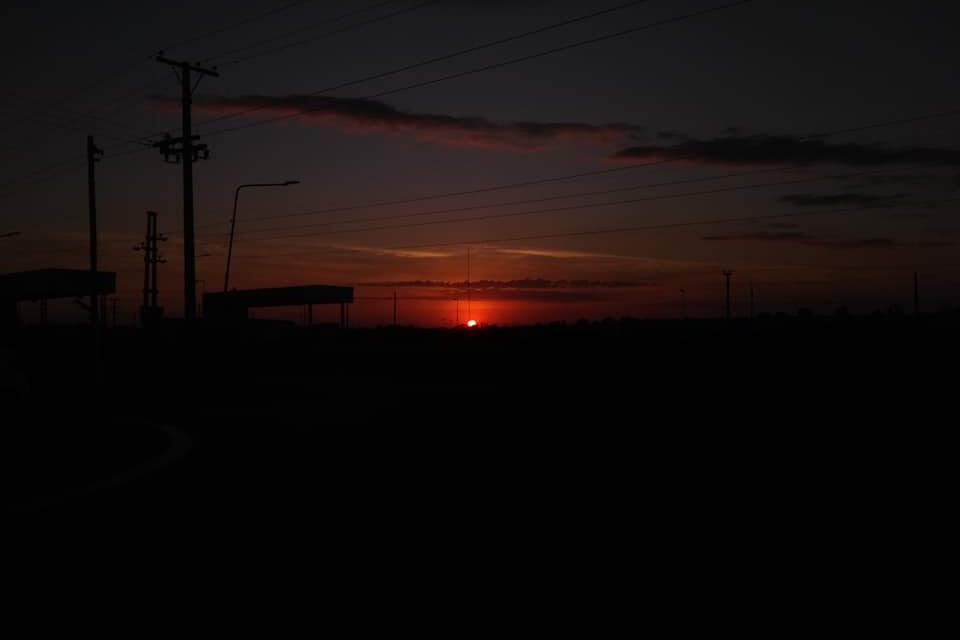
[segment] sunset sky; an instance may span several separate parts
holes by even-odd
[[[512,324],[613,316],[662,317],[687,314],[712,317],[722,313],[723,269],[734,270],[734,312],[744,314],[752,281],[758,312],[810,309],[826,314],[842,304],[859,313],[912,301],[913,271],[920,272],[924,306],[930,310],[960,304],[960,173],[957,5],[945,0],[916,3],[857,0],[649,0],[645,2],[415,0],[412,1],[7,2],[3,8],[4,99],[0,101],[3,175],[0,181],[0,233],[22,232],[0,240],[0,271],[87,266],[86,134],[107,152],[97,167],[102,269],[117,271],[119,306],[128,317],[139,306],[143,262],[131,248],[143,239],[146,210],[158,210],[167,260],[160,272],[161,302],[173,317],[182,314],[181,171],[144,142],[180,133],[178,84],[170,68],[152,60],[156,53],[218,67],[220,78],[203,78],[195,95],[195,129],[212,153],[195,167],[199,288],[221,289],[234,188],[241,183],[301,180],[298,186],[242,191],[230,284],[238,288],[315,284],[354,285],[353,325],[389,323],[396,290],[404,323],[444,327],[466,319],[467,254],[470,250],[471,315],[486,324]],[[57,310],[66,319],[83,311],[67,300]],[[336,318],[332,309],[314,313],[320,321]]]

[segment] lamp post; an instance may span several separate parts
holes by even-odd
[[[284,187],[299,184],[299,180],[293,180],[277,183],[253,183],[241,184],[236,188],[232,215],[226,267],[224,281],[224,292],[228,292],[229,275],[232,253],[232,248],[236,222],[238,198],[240,190],[244,188],[255,187]]]

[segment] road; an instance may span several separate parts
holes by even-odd
[[[2,580],[5,625],[35,630],[35,636],[180,638],[232,636],[243,632],[279,638],[328,631],[343,635],[411,631],[452,635],[514,631],[671,637],[735,630],[739,636],[791,637],[864,635],[929,637],[956,621],[958,559],[949,507],[956,481],[937,428],[935,408],[918,417],[913,407],[893,405],[866,411],[853,405],[790,407],[773,423],[735,426],[705,420],[720,397],[646,397],[611,389],[584,394],[582,387],[478,385],[464,401],[457,385],[380,387],[376,403],[357,390],[314,387],[309,379],[260,378],[239,389],[229,404],[210,398],[168,398],[170,415],[193,402],[189,418],[176,426],[192,443],[188,452],[168,466],[6,519],[7,551]],[[880,430],[878,420],[914,424],[913,430]],[[832,430],[822,418],[830,410]]]

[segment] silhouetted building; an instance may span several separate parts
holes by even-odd
[[[91,271],[84,269],[67,269],[51,268],[0,275],[0,322],[18,324],[17,303],[26,301],[39,302],[41,306],[41,318],[45,320],[47,300],[53,299],[90,297],[94,285],[99,296],[113,294],[116,290],[116,274],[112,272],[97,271],[95,283],[91,283]]]
[[[322,285],[306,285],[289,287],[243,290],[235,290],[227,292],[206,293],[203,298],[204,318],[217,322],[241,322],[248,319],[250,308],[290,306],[305,306],[309,308],[316,304],[339,304],[341,308],[340,321],[341,326],[347,326],[349,322],[348,305],[354,301],[353,287]],[[312,318],[312,311],[307,315]]]

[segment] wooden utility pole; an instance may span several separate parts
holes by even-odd
[[[87,135],[88,194],[89,232],[90,274],[90,304],[91,324],[96,327],[99,323],[98,284],[97,280],[98,266],[98,248],[96,198],[95,165],[104,152],[95,145],[93,136]]]
[[[103,151],[96,146],[92,135],[88,135],[86,147],[88,171],[88,206],[89,228],[90,278],[90,317],[93,334],[93,357],[95,386],[98,390],[103,386],[103,368],[101,352],[101,339],[100,314],[101,308],[98,284],[98,247],[96,197],[95,165]],[[46,306],[44,301],[43,315],[46,320]]]
[[[192,93],[203,76],[220,76],[215,70],[203,68],[184,61],[174,61],[163,56],[161,52],[156,58],[157,62],[171,66],[177,75],[181,85],[182,133],[180,138],[166,138],[153,145],[161,149],[166,161],[181,162],[183,167],[183,224],[184,246],[184,318],[188,323],[195,320],[196,314],[195,238],[193,196],[193,162],[200,159],[206,159],[210,156],[206,144],[196,144],[197,136],[192,135]],[[198,74],[197,84],[193,83],[191,79],[192,72]]]

